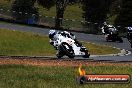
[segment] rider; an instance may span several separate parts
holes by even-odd
[[[54,45],[55,38],[54,38],[56,34],[56,31],[54,30],[50,30],[49,32],[50,44],[53,45]]]
[[[113,25],[109,25],[105,22],[104,21],[103,26],[101,29],[102,29],[102,33],[105,34],[113,34],[118,35],[118,31]]]
[[[127,27],[127,35],[131,40],[132,38],[132,27]]]
[[[102,33],[105,34],[109,34],[109,32],[108,28],[109,28],[106,22],[104,22],[103,25],[104,26],[100,29],[102,29]]]
[[[50,30],[49,32],[50,44],[54,46],[56,48],[54,44],[54,40],[55,42],[57,38],[57,34],[61,34],[63,36],[73,39],[78,46],[82,46],[82,44],[78,41],[77,40],[74,34],[71,33],[66,31],[60,31],[56,32],[55,30]]]

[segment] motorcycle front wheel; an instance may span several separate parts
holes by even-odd
[[[60,45],[60,49],[62,49],[63,53],[66,53],[64,54],[70,58],[74,58],[75,56],[74,51],[72,47],[72,45],[71,47],[68,43],[64,42]]]
[[[123,39],[120,37],[118,37],[119,42],[122,43],[123,43]]]

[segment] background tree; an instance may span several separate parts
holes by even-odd
[[[29,22],[29,21],[33,21],[31,22],[30,23],[33,23],[37,21],[38,19],[38,12],[36,7],[34,7],[35,0],[15,0],[12,5],[12,9],[13,13],[12,12],[13,17],[17,20],[16,21],[29,23]]]
[[[121,7],[120,12],[115,21],[115,24],[118,25],[125,27],[128,26],[132,26],[132,0],[122,0],[121,5]]]
[[[49,9],[53,6],[56,5],[56,13],[55,26],[56,28],[60,28],[60,27],[62,24],[64,12],[68,3],[69,3],[69,0],[37,0],[38,3],[45,8]]]
[[[56,0],[56,20],[55,24],[56,28],[60,28],[60,27],[62,24],[64,13],[65,10],[69,2],[69,0]]]
[[[82,1],[83,7],[82,6],[83,12],[84,10],[83,17],[84,17],[86,21],[97,23],[104,22],[107,16],[107,12],[109,11],[110,3],[111,5],[111,0],[84,0]]]
[[[40,5],[44,8],[49,9],[53,6],[55,5],[56,0],[36,0],[39,5]]]
[[[109,8],[111,4],[111,0],[82,0],[82,8],[84,12],[83,14],[83,18],[85,18],[85,21],[92,22],[91,27],[90,25],[90,30],[91,28],[94,32],[98,32],[94,29],[97,29],[100,24],[101,24],[106,20],[108,11],[109,11]],[[95,26],[94,23],[98,23],[99,24]]]
[[[56,28],[60,28],[62,24],[64,12],[70,0],[37,0],[39,4],[43,6],[45,9],[45,7],[49,9],[51,7],[55,5],[56,5],[56,13],[55,26]]]
[[[119,14],[121,7],[120,9],[121,5],[121,0],[111,0],[111,2],[109,14],[111,16]]]
[[[56,17],[55,26],[56,28],[60,28],[62,24],[63,20],[64,16],[63,18],[64,14],[64,13],[66,9],[67,5],[71,4],[70,5],[75,3],[76,2],[78,1],[74,0],[56,0]]]
[[[12,10],[16,11],[17,12],[22,12],[22,14],[17,13],[13,13],[14,18],[16,18],[16,20],[26,21],[24,20],[27,19],[32,16],[30,15],[26,15],[23,13],[29,13],[33,14],[34,13],[38,14],[37,10],[34,6],[34,3],[37,1],[39,5],[43,6],[44,8],[49,9],[53,6],[56,5],[56,15],[55,26],[56,28],[60,28],[62,24],[64,12],[68,4],[70,4],[74,2],[76,2],[79,0],[15,0],[12,6]]]
[[[114,22],[117,16],[120,12],[121,6],[120,7],[121,3],[121,0],[111,0],[111,3],[109,11],[107,15],[107,22],[111,23],[109,24],[114,24]]]

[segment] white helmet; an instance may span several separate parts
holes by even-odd
[[[107,22],[102,23],[105,25],[107,25]]]
[[[52,39],[56,33],[56,31],[54,30],[50,30],[49,33],[49,38]]]
[[[127,26],[128,30],[132,30],[132,27],[128,27]]]
[[[50,30],[49,33],[49,35],[51,35],[57,32],[54,30]]]

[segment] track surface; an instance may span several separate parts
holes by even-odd
[[[106,42],[106,41],[103,35],[95,35],[89,34],[79,33],[73,32],[77,37],[79,40],[91,42],[99,44],[109,45],[115,47],[128,50],[131,51],[132,51],[132,48],[131,50],[130,45],[126,38],[123,38],[124,42],[123,43],[111,42]],[[29,32],[37,33],[41,35],[48,35],[48,33],[49,29],[40,28],[34,27],[24,26],[15,24],[5,23],[0,23],[0,28],[4,28],[12,30],[18,30],[22,31]],[[118,61],[132,61],[132,54],[125,56],[111,56],[99,57],[95,57],[91,59],[96,60],[98,61],[99,60],[103,60]],[[76,57],[75,59],[77,59]],[[82,59],[81,57],[80,59]]]

